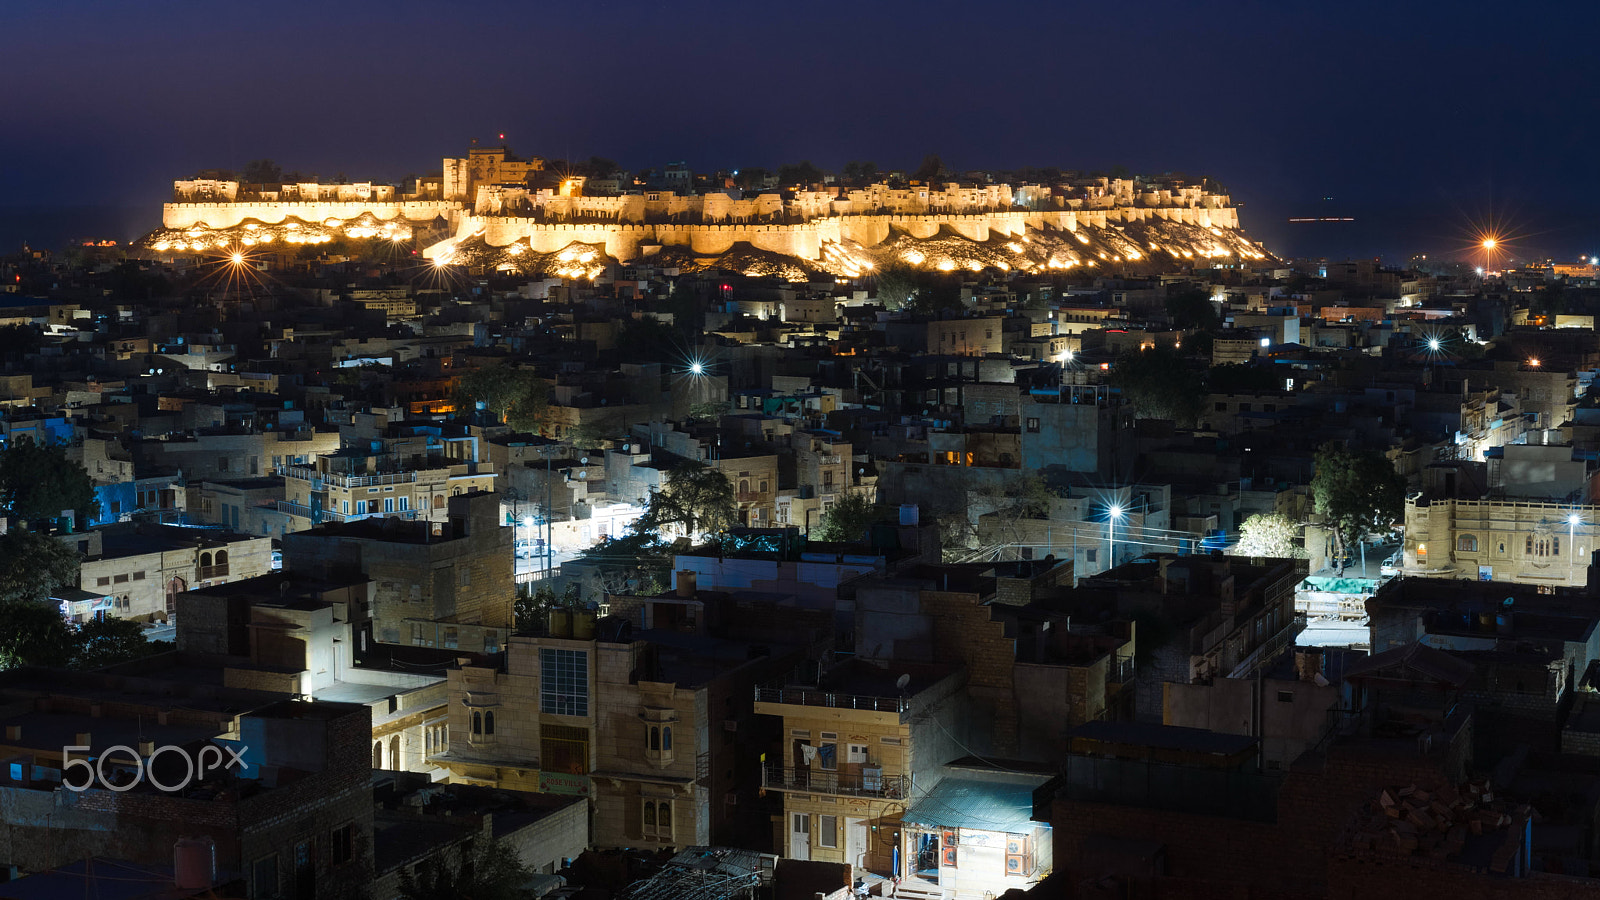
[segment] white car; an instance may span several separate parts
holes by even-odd
[[[1397,553],[1392,555],[1383,561],[1380,566],[1380,573],[1383,577],[1399,575],[1402,562],[1401,554]]]

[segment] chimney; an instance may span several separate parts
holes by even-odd
[[[677,581],[676,596],[683,598],[693,598],[697,589],[697,574],[694,570],[685,569],[677,572]]]

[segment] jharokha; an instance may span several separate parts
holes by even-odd
[[[753,190],[741,190],[725,175],[709,179],[671,165],[650,179],[563,174],[539,159],[518,159],[504,147],[473,147],[465,158],[446,158],[440,174],[415,179],[404,187],[371,183],[245,183],[220,177],[175,181],[175,197],[163,209],[163,226],[140,242],[153,253],[220,253],[351,239],[409,243],[434,264],[567,277],[596,278],[610,259],[623,264],[647,256],[688,271],[715,268],[800,281],[820,272],[855,278],[892,264],[942,270],[1042,272],[1089,267],[1122,271],[1157,270],[1269,257],[1242,229],[1229,196],[1177,177],[1065,177],[1046,183],[1000,184],[977,178],[916,180],[893,176],[854,184],[779,184],[770,176]]]

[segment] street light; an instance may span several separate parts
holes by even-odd
[[[1575,562],[1575,532],[1576,526],[1581,520],[1581,516],[1575,512],[1566,517],[1569,525],[1569,566]]]
[[[1115,568],[1115,542],[1114,531],[1116,522],[1121,519],[1124,514],[1124,508],[1119,504],[1114,504],[1108,507],[1108,543],[1109,547],[1108,568]]]
[[[1492,253],[1498,245],[1498,241],[1492,237],[1487,237],[1480,243],[1485,252],[1485,271],[1492,270]]]

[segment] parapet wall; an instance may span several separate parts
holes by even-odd
[[[687,247],[701,255],[721,255],[742,241],[758,249],[810,260],[820,259],[825,243],[851,241],[870,247],[884,243],[895,229],[918,239],[931,239],[946,229],[973,241],[1020,237],[1031,229],[1053,229],[1072,232],[1083,226],[1103,229],[1117,225],[1156,219],[1181,222],[1207,228],[1237,229],[1237,212],[1232,208],[1130,208],[1087,210],[1011,211],[970,214],[926,215],[834,215],[794,224],[669,224],[551,223],[538,219],[514,216],[463,216],[458,222],[454,241],[478,235],[491,247],[504,247],[525,239],[535,252],[552,253],[572,243],[604,244],[606,255],[625,261],[639,257],[641,245],[655,244]],[[430,257],[451,251],[443,245],[424,251]]]
[[[459,204],[441,200],[396,201],[392,200],[295,202],[291,201],[169,203],[163,205],[163,228],[184,229],[198,225],[214,229],[234,228],[251,219],[267,224],[279,224],[290,218],[319,224],[329,219],[349,221],[369,213],[383,222],[398,218],[413,221],[430,221],[439,217],[449,219],[460,209]]]

